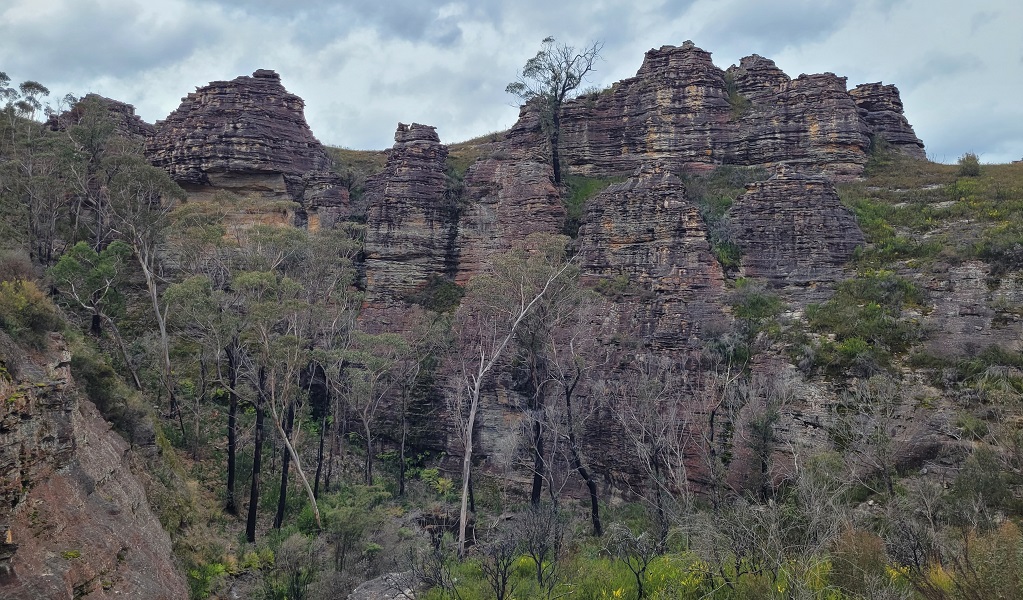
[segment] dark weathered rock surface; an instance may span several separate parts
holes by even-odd
[[[154,125],[147,123],[135,114],[135,109],[132,105],[91,93],[83,97],[68,110],[58,115],[53,115],[48,119],[47,124],[52,130],[61,130],[80,123],[87,115],[88,110],[93,107],[97,107],[108,112],[114,125],[114,133],[126,137],[144,140],[154,135],[156,130]]]
[[[584,277],[593,280],[603,279],[609,288],[620,288],[622,296],[618,306],[622,329],[635,331],[646,344],[658,349],[680,349],[697,347],[703,329],[718,329],[726,321],[721,309],[724,278],[720,265],[712,254],[705,225],[696,206],[687,200],[682,180],[660,167],[646,167],[625,182],[611,185],[590,202],[585,220],[579,234]]]
[[[753,54],[724,72],[712,63],[710,54],[687,42],[680,47],[668,46],[648,51],[637,76],[617,82],[611,88],[567,102],[562,112],[561,151],[570,171],[580,174],[630,173],[643,163],[656,161],[674,170],[706,170],[721,164],[768,166],[791,164],[809,166],[835,180],[859,177],[867,160],[871,135],[879,135],[911,156],[921,156],[922,145],[903,116],[897,90],[890,86],[861,86],[860,92],[847,92],[846,79],[829,73],[790,78],[770,60]],[[535,143],[536,116],[527,105],[518,124],[510,131],[510,141],[521,146]]]
[[[15,377],[6,372],[0,380],[0,460],[3,470],[0,529],[7,540],[0,540],[0,597],[12,599],[143,598],[174,600],[188,596],[186,584],[172,557],[170,540],[150,508],[142,485],[129,466],[128,442],[113,432],[89,400],[79,399],[69,371],[70,355],[64,350],[60,339],[55,337],[53,353],[20,361]],[[5,365],[12,366],[10,356],[3,355]]]
[[[961,264],[952,266],[938,277],[929,277],[920,281],[933,303],[933,309],[921,318],[928,332],[928,339],[925,344],[926,351],[940,357],[973,357],[991,345],[1012,351],[1018,351],[1023,337],[1023,323],[1018,308],[1023,305],[1023,280],[1018,277],[993,278],[989,265],[979,261],[967,261]]]
[[[277,72],[258,69],[251,77],[243,76],[230,81],[215,81],[182,99],[181,105],[164,120],[157,122],[155,135],[147,143],[147,155],[152,163],[167,170],[176,181],[187,186],[214,186],[246,189],[254,178],[256,187],[287,197],[302,207],[296,213],[297,224],[304,225],[307,219],[326,223],[343,214],[347,206],[348,196],[338,177],[330,171],[330,159],[307,125],[303,112],[304,104],[301,98],[284,90]]]
[[[515,149],[500,152],[473,164],[465,174],[456,244],[459,256],[457,279],[461,284],[480,271],[488,258],[496,252],[507,251],[533,233],[559,234],[564,227],[565,213],[557,188],[552,183],[552,170],[545,160],[526,149]]]
[[[681,47],[666,46],[648,52],[636,76],[616,83],[608,90],[582,97],[564,105],[561,135],[563,156],[571,172],[586,174],[603,173],[630,173],[643,163],[657,161],[676,170],[687,164],[696,167],[725,163],[730,115],[731,111],[723,72],[712,64],[709,53],[688,42]]]
[[[872,134],[883,139],[893,148],[913,158],[926,159],[923,142],[919,139],[903,113],[903,106],[899,91],[894,85],[884,85],[879,82],[859,85],[849,92],[854,99],[864,121]]]
[[[424,286],[433,277],[452,277],[457,267],[458,252],[454,242],[457,235],[458,205],[453,190],[449,189],[446,168],[447,149],[439,140],[434,127],[414,123],[410,125],[399,124],[384,172],[369,178],[366,184],[365,198],[369,208],[365,244],[365,276],[368,301],[375,305],[392,305],[409,297]]]
[[[842,269],[857,247],[866,243],[853,215],[842,205],[833,185],[825,179],[787,171],[766,180],[748,185],[746,193],[737,199],[727,213],[732,240],[742,249],[742,267],[746,276],[765,279],[775,288],[805,288],[812,292],[814,288],[823,287],[844,277]]]

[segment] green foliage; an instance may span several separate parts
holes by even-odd
[[[48,334],[63,326],[55,307],[49,299],[32,281],[20,279],[12,281],[0,281],[0,329],[4,330],[15,340],[31,348],[42,349],[47,345]]]
[[[447,313],[457,309],[465,292],[463,288],[450,279],[434,275],[429,278],[425,284],[407,297],[407,301],[421,306],[429,310],[440,313]]]
[[[958,166],[958,175],[962,177],[979,177],[981,174],[981,168],[979,158],[974,152],[967,152],[960,157],[957,162]]]
[[[208,598],[218,582],[226,576],[228,572],[224,564],[217,562],[212,562],[197,567],[193,569],[188,570],[187,576],[190,598],[197,600]]]
[[[116,431],[129,442],[136,445],[152,445],[156,435],[151,415],[144,402],[137,393],[129,388],[109,363],[105,355],[83,340],[75,340],[72,345],[72,354],[70,367],[73,378],[105,418],[113,424]]]
[[[766,170],[758,168],[722,166],[709,173],[701,175],[685,174],[683,178],[685,185],[687,197],[698,205],[702,217],[707,226],[709,239],[713,252],[724,270],[730,273],[737,271],[741,260],[741,250],[730,238],[726,213],[736,198],[743,194],[747,184],[766,179],[769,175]]]
[[[916,323],[902,318],[901,313],[905,306],[918,306],[923,303],[922,291],[915,285],[889,271],[868,271],[841,283],[832,299],[822,304],[807,306],[806,319],[812,331],[830,334],[835,340],[821,339],[816,349],[815,363],[829,369],[851,369],[865,376],[888,367],[893,355],[904,352],[919,338],[919,328]]]
[[[725,77],[726,90],[731,111],[731,118],[733,121],[739,119],[750,111],[752,107],[750,100],[743,96],[739,91],[732,73],[726,72]]]
[[[120,314],[125,306],[121,290],[132,254],[131,248],[122,241],[115,241],[97,253],[87,242],[79,242],[69,249],[47,273],[54,286],[60,291],[68,306],[75,310],[87,310],[89,314],[104,315],[110,317]]]
[[[630,278],[628,274],[624,273],[620,273],[609,278],[601,278],[597,283],[595,287],[595,292],[612,299],[620,298],[630,290]]]
[[[569,175],[563,178],[569,194],[563,196],[562,201],[566,211],[566,218],[562,233],[574,239],[578,236],[578,232],[586,213],[586,208],[588,201],[607,188],[611,184],[622,181],[622,178],[598,178],[575,175]]]

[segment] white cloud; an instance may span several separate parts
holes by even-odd
[[[880,80],[900,86],[908,117],[934,158],[954,161],[963,151],[976,151],[988,162],[1023,158],[1023,110],[1017,100],[1023,95],[1023,37],[1018,34],[1023,7],[1013,0],[976,0],[970,4],[945,0],[725,0],[579,1],[521,0],[514,4],[497,0],[457,1],[301,0],[10,0],[0,12],[0,68],[17,81],[36,78],[56,94],[96,92],[134,104],[148,122],[163,118],[195,87],[268,68],[278,70],[287,89],[305,98],[309,123],[322,142],[359,148],[390,147],[396,122],[420,121],[437,127],[443,141],[452,142],[511,126],[517,115],[515,100],[502,90],[547,34],[576,45],[604,40],[604,57],[591,82],[602,86],[635,74],[647,49],[694,39],[723,68],[754,52],[772,58],[790,75],[828,71],[849,77],[849,85]]]

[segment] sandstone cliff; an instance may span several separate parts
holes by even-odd
[[[706,228],[696,206],[687,200],[682,181],[662,167],[645,167],[625,182],[611,185],[589,203],[584,223],[579,232],[583,277],[594,283],[602,281],[604,287],[620,294],[616,309],[622,331],[634,331],[647,345],[660,350],[697,348],[702,332],[718,330],[726,324],[721,302],[725,276],[711,251]]]
[[[844,267],[857,247],[864,245],[865,239],[853,215],[843,206],[833,185],[827,180],[787,170],[765,181],[752,183],[730,208],[727,215],[733,240],[742,250],[742,266],[745,276],[766,279],[774,288],[795,288],[805,290],[797,296],[802,300],[811,299],[820,300],[832,283],[845,278]]]
[[[173,560],[170,539],[150,509],[143,486],[128,467],[128,443],[112,431],[89,400],[81,399],[70,376],[70,356],[59,337],[54,337],[51,351],[44,356],[19,357],[3,332],[0,380],[0,463],[4,477],[0,481],[0,529],[7,540],[0,540],[0,596],[12,599],[147,598],[174,600],[188,596],[186,585]]]
[[[712,63],[710,54],[687,41],[682,47],[666,46],[648,52],[636,76],[616,83],[609,89],[581,97],[563,106],[561,139],[563,157],[571,172],[583,174],[630,173],[641,164],[654,161],[679,169],[705,170],[721,164],[768,166],[784,164],[806,165],[834,179],[847,179],[861,175],[874,136],[885,138],[891,146],[914,157],[922,156],[923,146],[904,117],[895,86],[866,85],[848,92],[845,78],[833,74],[803,75],[793,80],[768,59],[753,54],[724,72]],[[522,118],[526,124],[536,120],[525,106]],[[529,128],[514,127],[511,136]]]
[[[365,198],[368,208],[365,248],[365,283],[370,305],[378,307],[392,306],[408,298],[435,277],[453,276],[457,267],[458,251],[454,243],[457,232],[459,206],[448,184],[446,173],[447,148],[441,144],[434,127],[414,123],[410,125],[398,124],[394,146],[389,152],[385,171],[366,180]]]
[[[250,77],[242,76],[230,81],[215,81],[182,99],[181,105],[164,120],[156,122],[156,132],[147,144],[147,155],[153,164],[168,171],[177,182],[187,187],[210,186],[232,190],[253,191],[298,203],[294,216],[295,224],[317,226],[320,220],[328,224],[346,212],[348,195],[336,174],[330,172],[330,159],[310,130],[304,118],[302,99],[286,91],[277,73],[269,70],[258,70]]]

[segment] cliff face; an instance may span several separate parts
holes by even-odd
[[[865,244],[865,238],[853,215],[843,206],[833,185],[824,179],[789,171],[777,175],[768,180],[750,184],[728,211],[732,239],[742,250],[742,267],[746,276],[765,279],[775,288],[801,288],[806,291],[798,295],[819,300],[830,284],[844,278],[843,268],[857,247]]]
[[[859,85],[849,92],[856,103],[862,118],[873,135],[883,139],[890,145],[908,156],[919,159],[926,159],[924,146],[903,114],[903,106],[899,91],[894,85],[884,85],[879,82]]]
[[[91,402],[80,399],[70,376],[70,356],[57,336],[47,356],[20,358],[6,351],[0,357],[5,368],[0,377],[0,464],[4,475],[0,483],[0,535],[0,596],[11,599],[64,598],[147,598],[174,599],[187,597],[187,587],[172,558],[170,540],[149,507],[143,487],[128,466],[128,444],[110,429]],[[0,340],[0,345],[9,350],[9,340]]]
[[[768,59],[753,54],[724,72],[711,62],[710,54],[687,42],[681,47],[666,46],[648,52],[636,76],[616,83],[610,89],[568,102],[563,108],[561,137],[563,157],[570,169],[579,174],[629,173],[644,162],[657,161],[674,169],[706,170],[721,164],[768,166],[783,164],[812,165],[814,169],[834,179],[847,179],[861,175],[873,135],[883,137],[895,148],[913,156],[921,156],[923,145],[905,120],[895,86],[866,85],[847,92],[846,79],[832,74],[802,75],[794,81]]]
[[[239,77],[231,81],[215,81],[182,99],[181,105],[164,120],[157,122],[155,133],[147,145],[147,155],[153,164],[168,171],[175,180],[185,186],[214,186],[230,189],[255,190],[299,203],[294,218],[296,224],[331,222],[346,211],[348,196],[338,177],[330,171],[330,159],[307,125],[303,112],[304,104],[301,98],[287,92],[274,71],[258,70],[250,77]]]
[[[369,304],[378,307],[394,306],[409,297],[435,277],[453,276],[458,256],[454,238],[457,234],[458,205],[445,175],[448,150],[440,141],[434,127],[414,123],[410,125],[399,124],[385,170],[367,180],[365,194],[369,210],[365,243],[365,262],[366,286]]]
[[[604,281],[603,285],[621,294],[616,306],[620,330],[635,331],[648,346],[659,350],[677,350],[698,347],[701,331],[717,329],[724,325],[725,317],[721,309],[724,278],[720,265],[711,252],[706,228],[696,206],[687,200],[681,179],[658,167],[645,167],[625,182],[611,185],[590,202],[584,224],[579,231],[579,245],[583,254],[582,275],[593,283]]]
[[[526,149],[513,149],[499,152],[472,165],[466,172],[456,246],[460,252],[456,280],[461,284],[477,273],[494,253],[508,250],[532,233],[561,233],[566,215],[559,192],[552,182],[553,174],[549,164]]]

